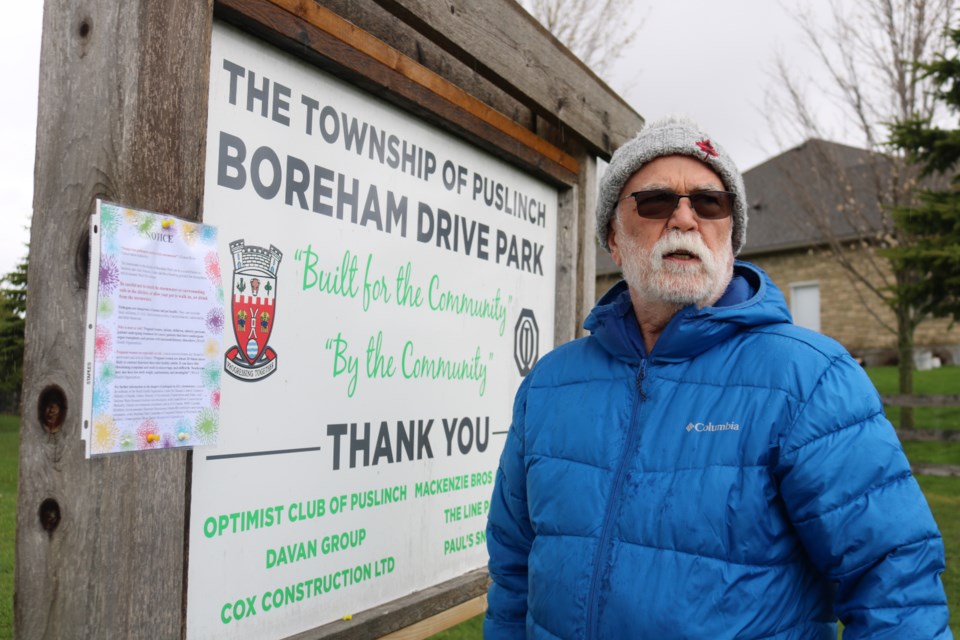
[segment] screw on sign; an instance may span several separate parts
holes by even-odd
[[[529,309],[522,309],[515,326],[514,339],[514,356],[520,375],[525,377],[532,369],[538,359],[539,329],[533,311]]]

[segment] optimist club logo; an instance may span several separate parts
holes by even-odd
[[[230,243],[234,264],[232,287],[232,322],[236,343],[226,351],[224,368],[227,373],[238,380],[253,382],[271,375],[277,368],[277,353],[267,345],[275,322],[277,282],[276,276],[283,254],[272,244],[269,249],[257,246],[245,246],[244,240],[237,240]]]
[[[533,311],[525,308],[521,312],[515,325],[514,340],[514,359],[521,377],[528,375],[538,360],[539,329]]]

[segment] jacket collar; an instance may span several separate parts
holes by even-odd
[[[691,305],[680,310],[670,321],[657,341],[650,358],[655,361],[671,362],[685,360],[696,356],[740,331],[755,326],[792,321],[783,296],[766,274],[758,267],[749,263],[737,261],[734,266],[734,278],[727,290],[715,306],[701,308]],[[601,298],[583,325],[613,357],[637,364],[647,356],[626,283],[621,280]]]

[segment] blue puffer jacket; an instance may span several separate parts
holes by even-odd
[[[497,478],[488,525],[491,577],[485,632],[486,639],[720,639],[835,640],[837,615],[846,625],[844,640],[952,638],[940,574],[944,568],[943,545],[935,523],[871,382],[843,348],[830,339],[793,325],[781,294],[758,267],[737,262],[738,282],[750,284],[740,303],[700,309],[690,306],[673,317],[647,358],[623,282],[602,299],[585,324],[592,334],[547,354],[521,385]]]

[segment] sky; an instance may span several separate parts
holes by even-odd
[[[779,136],[775,136],[769,124],[786,114],[768,113],[767,94],[780,86],[773,75],[775,58],[779,54],[797,75],[809,76],[823,87],[829,83],[818,77],[820,66],[808,48],[794,16],[795,9],[784,0],[676,0],[669,2],[652,0],[647,11],[639,11],[644,20],[627,54],[622,56],[610,74],[610,84],[649,122],[674,114],[688,115],[726,149],[743,172],[803,141],[792,139],[778,126]],[[828,16],[829,0],[807,0],[802,7],[821,20]],[[827,119],[836,117],[827,101],[820,100],[819,114]],[[828,126],[836,140],[847,143],[844,132]]]
[[[42,12],[42,1],[31,0],[26,2],[14,2],[5,7],[7,24],[11,26],[0,40],[0,77],[4,78],[4,89],[0,98],[0,199],[3,221],[0,225],[0,275],[9,273],[26,254],[29,235],[27,230],[32,212],[34,158],[36,135],[36,122]]]
[[[718,142],[725,147],[742,170],[750,169],[800,140],[778,142],[771,133],[765,113],[765,96],[769,86],[772,61],[778,52],[799,68],[812,68],[797,28],[782,3],[771,0],[675,0],[638,2],[636,15],[646,15],[642,28],[611,73],[611,83],[648,122],[673,113],[691,116]],[[0,229],[0,274],[8,274],[25,254],[32,204],[42,7],[40,0],[10,3],[6,8],[7,24],[14,25],[0,40],[0,68],[6,89],[0,103],[0,136],[3,152],[0,156],[0,200],[3,204],[3,217]],[[811,0],[805,4],[816,9],[828,0]],[[630,28],[631,18],[624,17],[624,28]]]

